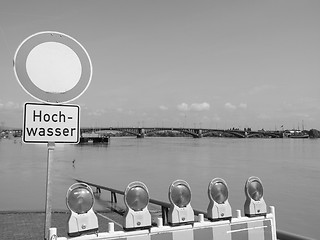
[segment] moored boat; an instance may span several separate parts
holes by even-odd
[[[103,135],[104,134],[94,133],[82,133],[80,139],[80,143],[108,143],[109,141],[109,136]]]
[[[284,130],[283,137],[286,138],[309,138],[309,134],[307,132],[299,130],[286,130],[285,132]]]

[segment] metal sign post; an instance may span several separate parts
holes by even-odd
[[[26,103],[24,109],[24,118],[23,139],[24,143],[47,143],[47,168],[45,216],[44,239],[48,239],[51,226],[51,212],[52,208],[51,199],[51,169],[54,159],[54,153],[55,143],[71,143],[76,144],[79,142],[80,122],[79,118],[80,106],[64,105],[60,104],[69,102],[81,96],[89,86],[92,76],[92,66],[90,58],[84,47],[77,41],[73,38],[65,34],[51,31],[47,31],[34,34],[25,39],[19,46],[14,57],[14,72],[17,79],[22,88],[29,94],[36,99],[44,103]]]
[[[54,155],[55,143],[53,142],[49,142],[47,145],[47,170],[46,189],[46,193],[45,212],[45,230],[44,228],[45,240],[47,235],[48,237],[49,235],[49,229],[51,226],[51,216],[52,210],[51,193],[52,195],[51,186],[51,172],[52,164],[54,160]]]

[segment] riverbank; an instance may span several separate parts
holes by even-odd
[[[0,240],[29,240],[44,239],[44,234],[45,212],[6,211],[8,212],[0,212]],[[67,237],[67,224],[69,213],[61,211],[59,212],[52,212],[52,222],[51,226],[57,228],[57,232],[59,237]],[[111,222],[106,218],[115,219],[120,222],[120,216],[116,213],[109,211],[104,211],[97,214],[99,223],[99,232],[103,232],[107,231],[108,222]],[[119,226],[115,225],[115,230],[122,230]]]

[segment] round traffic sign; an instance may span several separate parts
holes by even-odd
[[[75,39],[65,34],[57,32],[47,31],[37,33],[26,38],[19,46],[14,57],[14,72],[19,83],[26,92],[38,100],[49,103],[64,103],[69,102],[79,97],[88,87],[91,81],[92,75],[92,66],[90,58],[84,47]]]

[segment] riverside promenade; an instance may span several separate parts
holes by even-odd
[[[32,212],[30,211],[0,211],[0,240],[40,240],[44,239],[44,234],[45,212],[37,211]],[[114,224],[115,231],[123,230],[122,227],[122,219],[123,209],[118,208],[116,209],[108,209],[102,210],[98,209],[94,211],[97,215],[99,224],[99,232],[107,232],[108,223],[112,221]],[[57,228],[57,232],[59,237],[67,237],[67,226],[69,215],[69,211],[52,211],[52,219],[51,226]],[[157,208],[148,208],[152,216],[152,222],[156,223],[155,222],[157,218],[161,216],[161,209]]]
[[[7,212],[0,212],[0,240],[40,240],[44,239],[44,234],[45,212],[29,212],[21,211],[19,212],[9,211]],[[52,213],[52,227],[56,227],[60,237],[64,236],[67,237],[67,225],[69,214],[67,211],[58,211]],[[98,217],[99,225],[99,232],[103,232],[107,231],[108,222],[112,220],[116,221],[117,223],[121,223],[122,216],[110,210],[100,211],[96,212]],[[121,230],[119,225],[115,224],[115,230]]]

